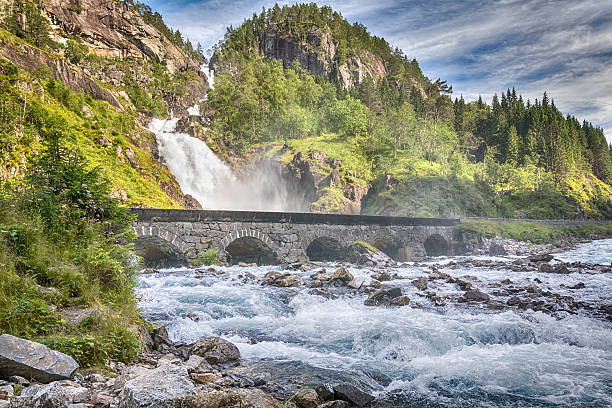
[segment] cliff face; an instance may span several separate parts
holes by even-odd
[[[187,108],[201,100],[208,85],[206,77],[200,68],[199,63],[168,39],[158,28],[147,22],[135,6],[117,0],[42,0],[40,13],[50,22],[49,37],[61,46],[56,55],[22,44],[20,50],[11,50],[4,46],[0,55],[22,68],[30,71],[43,64],[50,68],[54,76],[75,91],[82,91],[97,99],[106,100],[114,106],[122,108],[132,104],[137,105],[126,86],[141,88],[155,99],[161,97],[169,111],[179,114],[187,114]],[[71,39],[79,41],[85,48],[88,57],[73,63],[62,57],[62,48]],[[10,3],[6,0],[0,0],[1,8]]]
[[[191,197],[183,194],[175,178],[159,160],[155,136],[144,128],[152,115],[187,114],[187,108],[201,100],[208,85],[197,56],[176,45],[185,43],[171,38],[160,17],[141,12],[138,5],[116,0],[43,0],[39,3],[25,0],[30,12],[34,11],[43,28],[36,33],[50,40],[43,46],[20,34],[19,29],[27,31],[32,17],[21,12],[22,3],[0,0],[0,63],[10,62],[19,70],[18,81],[6,83],[24,106],[36,100],[44,110],[62,115],[70,125],[66,131],[75,133],[67,143],[97,165],[112,183],[112,195],[128,205],[166,207],[199,207],[198,203]],[[15,130],[14,152],[0,158],[0,178],[18,177],[24,170],[28,157],[37,155],[41,146],[22,136],[20,129],[24,125],[17,123]],[[65,94],[71,105],[47,91],[49,77],[60,81],[75,94]],[[81,55],[76,58],[68,52],[76,45]],[[107,101],[110,106],[98,101]]]
[[[295,61],[299,62],[300,66],[314,75],[323,76],[333,81],[337,81],[345,87],[353,86],[357,87],[368,75],[376,81],[388,75],[388,71],[383,61],[368,51],[352,52],[345,58],[338,55],[342,52],[338,42],[334,40],[330,31],[317,28],[311,28],[303,41],[299,40],[285,33],[273,31],[267,32],[261,39],[258,52],[262,57],[282,60],[285,67],[291,66]],[[227,69],[216,54],[211,61],[211,69],[217,71]],[[341,58],[346,60],[339,63]]]

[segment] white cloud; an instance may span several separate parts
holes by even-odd
[[[489,1],[469,0],[462,2],[450,0],[382,0],[375,2],[363,0],[352,1],[341,0],[319,2],[333,7],[351,21],[361,21],[374,35],[383,36],[393,45],[398,45],[411,58],[416,56],[427,75],[433,78],[442,77],[452,83],[457,94],[462,93],[466,98],[489,95],[514,86],[521,93],[533,100],[547,90],[562,111],[605,127],[608,140],[612,142],[612,39],[612,3],[599,0],[558,0],[553,2],[544,0],[507,0]],[[192,40],[201,42],[203,46],[209,47],[221,39],[228,25],[237,25],[263,7],[271,7],[275,1],[258,0],[251,2],[243,0],[235,1],[203,0],[181,5],[181,1],[165,2],[154,0],[149,3],[161,12],[165,20]],[[279,4],[290,4],[294,1],[279,1]]]

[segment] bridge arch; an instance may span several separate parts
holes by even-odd
[[[338,239],[328,236],[323,236],[312,239],[305,250],[309,260],[314,261],[339,261],[344,260],[346,256],[345,252],[345,248]]]
[[[257,263],[258,265],[273,264],[278,264],[278,258],[277,252],[278,246],[268,235],[253,229],[245,229],[230,232],[221,242],[222,248],[227,255],[227,260],[229,264],[235,264],[239,262],[250,263]]]
[[[166,267],[184,265],[188,263],[188,254],[190,251],[189,245],[184,241],[182,237],[167,230],[162,228],[150,226],[140,226],[133,228],[138,237],[134,244],[134,249],[137,255],[143,257],[145,266],[152,267]]]
[[[436,233],[427,237],[423,244],[425,250],[426,256],[438,256],[449,255],[451,250],[450,245],[447,239],[440,234]]]

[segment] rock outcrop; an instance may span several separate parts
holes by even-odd
[[[0,335],[0,376],[8,377],[12,375],[18,375],[27,378],[31,378],[43,383],[70,378],[79,366],[73,358],[63,353],[50,349],[42,344],[20,338],[7,334]]]
[[[291,184],[296,186],[296,191],[302,195],[298,198],[303,202],[310,203],[310,211],[315,212],[330,213],[361,214],[361,201],[367,195],[369,187],[353,179],[342,177],[341,172],[342,160],[329,158],[324,152],[314,151],[305,155],[301,152],[296,153],[292,160],[283,168],[283,177]]]

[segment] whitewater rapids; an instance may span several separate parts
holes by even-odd
[[[140,306],[147,320],[166,325],[172,341],[190,343],[204,336],[218,335],[236,343],[245,362],[296,362],[312,368],[335,370],[339,373],[349,373],[371,387],[371,392],[396,406],[404,406],[451,407],[538,407],[562,405],[576,407],[612,407],[612,325],[610,321],[583,313],[558,313],[554,315],[510,308],[496,311],[482,307],[449,302],[443,307],[434,307],[410,281],[428,274],[428,265],[405,265],[391,269],[400,278],[384,284],[401,288],[411,299],[410,306],[389,308],[364,306],[365,296],[340,292],[332,298],[308,287],[282,288],[260,285],[264,273],[280,267],[215,267],[220,274],[203,274],[192,269],[174,269],[139,277]],[[609,271],[600,273],[538,274],[540,287],[564,295],[580,296],[580,300],[596,306],[612,304],[612,276]],[[459,258],[435,259],[440,271],[455,277],[469,276],[475,287],[494,296],[500,281],[509,277],[516,286],[534,283],[533,272],[517,272],[502,268],[450,268],[445,265]],[[582,245],[556,257],[567,262],[578,261],[611,265],[612,239]],[[463,293],[453,284],[441,282],[428,289],[449,298]],[[374,268],[349,267],[357,281],[370,282]],[[321,266],[332,272],[338,265],[321,262]],[[312,272],[292,272],[307,280]],[[580,292],[569,288],[580,282],[585,284]],[[513,258],[495,258],[510,263]]]

